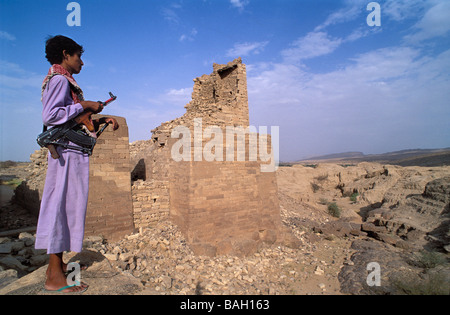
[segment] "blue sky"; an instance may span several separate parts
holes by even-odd
[[[47,36],[61,34],[71,37],[85,47],[83,71],[75,77],[88,100],[105,100],[110,90],[119,98],[102,112],[127,118],[131,141],[150,139],[152,129],[185,113],[184,105],[190,101],[194,78],[212,72],[212,63],[225,63],[241,56],[247,67],[250,114],[250,123],[255,126],[280,126],[280,160],[291,161],[310,156],[349,151],[360,151],[369,154],[412,148],[431,148],[450,147],[450,0],[391,0],[377,1],[380,5],[381,26],[368,26],[366,19],[371,12],[367,10],[368,0],[176,0],[172,1],[114,0],[78,0],[81,10],[81,26],[68,26],[66,19],[71,12],[65,8],[70,1],[54,0],[38,1],[0,0],[0,160],[28,160],[30,154],[38,148],[35,140],[42,128],[40,94],[41,83],[50,66],[45,59],[44,44]]]

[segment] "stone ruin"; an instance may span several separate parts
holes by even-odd
[[[109,240],[117,240],[140,229],[152,226],[167,218],[178,225],[195,254],[212,256],[225,254],[246,255],[256,251],[263,242],[269,243],[282,242],[291,237],[282,230],[275,172],[263,172],[263,167],[268,163],[252,155],[252,148],[259,147],[271,152],[271,136],[247,132],[241,140],[238,134],[232,135],[231,142],[214,138],[215,146],[210,151],[216,157],[212,162],[199,157],[195,148],[189,151],[185,148],[173,151],[189,158],[178,161],[174,161],[172,149],[179,141],[203,148],[213,137],[196,138],[199,132],[202,136],[209,127],[214,126],[218,138],[217,128],[225,135],[227,127],[249,128],[248,98],[247,94],[246,67],[239,58],[225,65],[214,64],[212,73],[195,79],[191,102],[186,105],[186,113],[181,117],[165,123],[154,129],[150,140],[136,142],[128,145],[128,129],[124,118],[117,117],[121,126],[116,132],[109,127],[99,140],[91,158],[90,171],[90,191],[86,225],[86,235],[100,235]],[[16,192],[16,200],[23,202],[31,195],[32,204],[23,205],[37,212],[39,207],[38,198],[42,193],[44,177],[40,175],[40,179],[31,190],[27,181]],[[33,167],[41,170],[45,161],[45,153],[36,152]],[[173,137],[172,131],[181,126],[191,132],[187,135]],[[273,155],[269,162],[273,163]]]

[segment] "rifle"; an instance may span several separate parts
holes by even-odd
[[[74,119],[77,124],[83,124],[87,127],[90,132],[94,132],[95,130],[92,120],[91,115],[92,117],[93,112],[89,110],[87,110],[81,114]],[[109,93],[110,97],[111,98],[104,102],[99,101],[97,102],[103,105],[103,107],[104,107],[118,98],[115,96],[110,92]]]
[[[91,117],[94,112],[87,110],[75,118],[61,125],[52,128],[47,131],[44,125],[44,132],[37,136],[37,143],[42,147],[47,147],[53,159],[58,159],[59,155],[56,150],[55,145],[59,145],[65,148],[76,150],[91,155],[97,140],[94,138],[85,134],[79,127],[82,124],[86,126],[90,132],[96,132]],[[110,99],[104,102],[98,101],[100,103],[105,106],[118,98],[109,91]],[[109,124],[107,122],[96,134],[97,138],[100,136]],[[76,146],[58,142],[61,140],[67,140],[78,145]]]

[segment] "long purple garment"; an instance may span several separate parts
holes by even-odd
[[[47,249],[47,254],[58,253],[68,251],[81,252],[83,239],[88,196],[89,174],[89,158],[87,154],[57,146],[57,151],[61,157],[56,160],[48,156],[48,167],[39,215],[35,246],[36,249]],[[61,75],[57,75],[50,80],[43,94],[43,111],[42,116],[44,124],[48,126],[60,125],[77,116],[84,111],[80,103],[75,104],[71,96],[70,87],[67,79]]]

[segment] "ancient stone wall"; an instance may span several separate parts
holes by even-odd
[[[113,117],[118,121],[120,128],[115,131],[110,125],[99,138],[96,146],[90,160],[90,171],[89,194],[85,233],[87,235],[101,235],[108,239],[116,240],[134,231],[132,195],[131,194],[130,161],[128,129],[125,118],[114,116],[107,117]]]
[[[274,173],[262,173],[259,162],[182,162],[172,163],[171,169],[174,179],[170,186],[170,196],[171,204],[170,215],[173,220],[181,229],[194,252],[207,255],[226,254],[246,255],[256,250],[262,241],[270,243],[274,243],[277,239],[280,226],[280,218],[276,180]]]
[[[133,207],[134,215],[134,226],[137,228],[143,228],[151,226],[169,217],[169,208],[170,210],[169,195],[168,182],[166,181],[151,180],[151,181],[138,180],[133,183],[132,188]]]
[[[195,79],[191,102],[186,105],[186,113],[181,117],[165,123],[153,130],[152,141],[145,150],[146,154],[134,158],[136,174],[144,174],[150,186],[156,181],[163,181],[169,195],[170,211],[169,216],[180,228],[195,253],[208,255],[229,254],[245,255],[255,251],[262,242],[274,243],[280,237],[281,223],[275,172],[261,172],[263,162],[256,155],[250,160],[250,148],[258,147],[258,142],[253,142],[263,139],[271,148],[270,137],[253,133],[244,134],[244,146],[239,146],[239,136],[232,134],[231,143],[227,142],[227,127],[249,127],[249,119],[246,74],[246,68],[240,58],[225,65],[213,64],[213,73]],[[199,156],[193,147],[186,160],[176,161],[172,155],[187,149],[172,152],[173,146],[184,137],[188,137],[187,141],[191,146],[200,145],[200,151],[215,137],[219,137],[209,152],[216,158],[208,162],[201,152]],[[181,125],[190,133],[179,138],[172,137],[172,131]],[[213,126],[220,131],[213,136],[197,139],[195,134],[203,136],[205,131]],[[158,217],[158,209],[148,209],[148,213]],[[135,218],[139,215],[137,211],[135,206]],[[234,157],[229,159],[230,152]],[[238,158],[240,153],[244,159]]]

